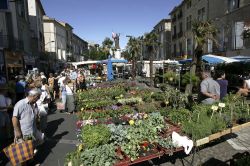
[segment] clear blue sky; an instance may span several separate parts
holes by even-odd
[[[105,37],[111,37],[112,31],[120,33],[120,44],[123,49],[126,45],[127,41],[126,35],[139,36],[151,31],[156,24],[163,18],[169,18],[169,12],[183,0],[41,0],[45,11],[48,16],[55,19],[69,23],[74,29],[73,32],[82,38],[87,41],[93,41],[97,43],[101,44]]]

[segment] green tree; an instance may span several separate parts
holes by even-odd
[[[110,38],[106,37],[102,43],[102,51],[106,54],[104,55],[109,55],[110,53],[109,52],[112,47],[113,43],[113,42]]]
[[[141,54],[142,44],[141,45],[142,41],[142,37],[134,38],[135,37],[130,37],[130,38],[127,44],[127,48],[128,52],[127,56],[128,60],[132,60],[132,77],[133,81],[136,75],[136,62],[138,58]]]
[[[193,55],[192,60],[192,64],[191,73],[194,74],[195,74],[197,70],[195,69],[201,70],[202,55],[203,55],[204,51],[204,47],[208,42],[209,40],[213,41],[214,44],[218,45],[218,43],[216,39],[215,38],[217,34],[218,31],[214,25],[209,21],[197,21],[192,24],[192,32],[194,36],[195,46],[195,52]]]
[[[152,33],[146,33],[144,36],[143,43],[149,55],[150,65],[150,86],[153,86],[153,61],[155,57],[155,55],[160,45],[160,43],[158,41],[158,35],[154,32],[150,32]]]
[[[191,75],[195,75],[197,73],[201,71],[202,57],[202,56],[204,52],[204,46],[206,46],[209,40],[213,41],[214,44],[217,45],[219,44],[215,38],[218,31],[214,25],[209,21],[194,21],[192,25],[192,32],[194,37],[195,45],[195,50],[193,55],[192,56],[192,61],[190,73]],[[192,94],[192,88],[193,88],[192,84],[188,84],[186,87],[186,93]]]

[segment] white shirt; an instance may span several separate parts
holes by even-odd
[[[42,80],[43,79],[47,79],[45,75],[41,75]]]
[[[245,80],[247,88],[250,89],[250,79],[246,80]]]
[[[66,87],[66,94],[69,95],[73,95],[73,93],[71,89],[67,84]]]
[[[58,83],[61,87],[63,85],[63,81],[64,81],[66,77],[61,77],[58,79]]]

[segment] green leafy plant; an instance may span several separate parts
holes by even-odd
[[[111,135],[111,133],[108,127],[104,125],[97,125],[93,126],[91,125],[87,125],[83,127],[81,134],[84,144],[87,148],[91,148],[100,146],[101,145],[107,144],[109,142]]]
[[[191,112],[189,110],[181,108],[182,109],[174,110],[170,111],[167,117],[174,123],[179,124],[181,124],[190,120],[191,116]]]
[[[160,137],[158,143],[162,148],[169,149],[173,149],[175,147],[170,136],[165,138],[164,137]]]
[[[188,72],[186,72],[182,77],[182,81],[181,82],[183,86],[187,86],[185,85],[190,84],[190,79],[191,81],[191,83],[195,86],[197,87],[198,86],[200,81],[199,77],[193,74],[191,74]]]
[[[83,165],[94,166],[110,166],[114,165],[117,160],[118,160],[118,156],[116,154],[116,147],[112,144],[107,144],[96,147],[92,149],[87,149],[81,153],[81,160]]]
[[[120,99],[119,98],[118,103],[125,105],[128,105],[140,103],[142,102],[142,98],[140,97],[131,97],[133,98],[128,98]]]
[[[166,128],[164,121],[164,117],[159,114],[161,113],[153,113],[148,115],[148,118],[144,120],[140,120],[136,121],[134,125],[129,126],[127,129],[126,141],[122,144],[121,148],[124,152],[124,153],[130,157],[132,161],[138,158],[141,148],[140,144],[141,144],[146,141],[150,144],[158,142],[158,137],[159,139],[158,132],[160,132],[165,126]]]
[[[165,99],[164,93],[158,92],[154,93],[151,95],[151,99],[152,98],[156,101],[164,101]]]
[[[224,130],[226,127],[226,123],[222,117],[220,116],[218,112],[214,112],[213,116],[211,116],[212,112],[211,107],[211,105],[198,105],[193,108],[193,112],[190,120],[188,121],[183,122],[182,129],[184,132],[185,133],[192,137],[193,140],[197,140],[208,136],[214,133]]]
[[[112,124],[108,125],[108,126],[111,132],[110,142],[111,142],[115,145],[121,145],[124,141],[126,137],[127,133],[127,131],[126,127],[125,127],[122,125],[117,125]]]
[[[82,164],[81,157],[81,152],[80,152],[76,150],[72,152],[66,154],[65,161],[65,166],[68,166],[68,163],[71,163],[72,166],[78,166]]]
[[[163,76],[165,81],[171,84],[172,84],[178,81],[178,78],[175,72],[171,71],[166,72]]]

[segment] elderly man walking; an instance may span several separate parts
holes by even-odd
[[[12,122],[13,124],[15,136],[16,139],[27,140],[32,139],[36,141],[37,142],[41,142],[42,138],[41,134],[38,130],[36,125],[38,118],[38,108],[36,103],[38,99],[39,99],[41,94],[41,90],[35,88],[30,90],[27,97],[23,99],[16,103],[14,107]]]
[[[212,104],[217,101],[219,101],[220,97],[220,86],[216,81],[211,78],[211,76],[210,72],[206,71],[203,71],[202,74],[202,79],[203,79],[200,85],[200,94],[199,98],[201,102],[201,103],[206,104]]]

